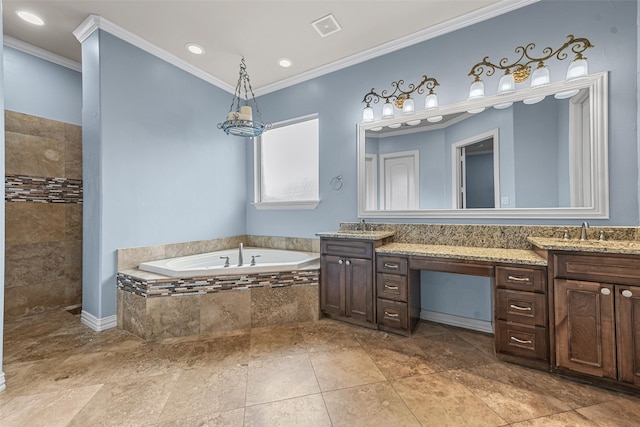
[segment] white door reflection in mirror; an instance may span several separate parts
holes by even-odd
[[[371,154],[365,154],[365,171],[366,193],[366,210],[378,210],[378,183],[377,160],[377,155]]]
[[[380,156],[382,183],[383,205],[385,210],[413,210],[417,209],[419,197],[419,150],[414,150],[410,151],[382,154]]]
[[[498,129],[482,133],[452,144],[452,157],[453,161],[452,174],[452,209],[470,209],[495,208],[500,206],[499,148]]]
[[[571,98],[569,109],[569,140],[570,172],[570,185],[571,207],[587,206],[591,205],[591,146],[589,92],[587,89],[582,89],[578,94]]]

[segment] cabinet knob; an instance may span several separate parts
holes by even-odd
[[[352,263],[348,260],[346,260],[346,265],[350,265]]]
[[[622,296],[628,298],[632,297],[633,295],[633,293],[629,290],[623,290],[622,292]]]
[[[610,295],[611,292],[610,289],[606,288],[603,288],[600,290],[601,294],[606,295]]]
[[[341,258],[338,262],[338,264],[342,265],[343,264],[343,260]]]

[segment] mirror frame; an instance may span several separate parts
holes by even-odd
[[[553,83],[542,87],[521,89],[507,95],[496,95],[465,101],[428,110],[420,110],[412,114],[397,116],[393,118],[362,122],[357,125],[357,167],[358,189],[358,218],[475,218],[498,219],[502,218],[521,219],[609,219],[608,131],[608,72],[601,72],[581,79]],[[568,90],[590,88],[590,98],[591,162],[593,182],[591,193],[592,205],[587,207],[531,208],[448,209],[390,210],[367,210],[365,197],[366,193],[365,170],[365,132],[373,128],[413,120],[422,120],[432,116],[446,115],[483,107],[490,108],[494,105],[509,102],[518,102],[531,97],[543,95],[547,96]]]

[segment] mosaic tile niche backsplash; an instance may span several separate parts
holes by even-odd
[[[5,318],[9,319],[62,307],[81,305],[82,280],[82,134],[79,126],[6,110],[5,115],[5,154],[6,158],[5,195]]]

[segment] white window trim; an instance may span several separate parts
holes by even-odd
[[[320,199],[314,200],[284,201],[278,202],[261,202],[261,141],[260,137],[254,137],[254,202],[251,204],[258,210],[313,210],[320,204]],[[285,126],[318,118],[318,113],[308,115],[279,122],[273,124],[273,128]]]

